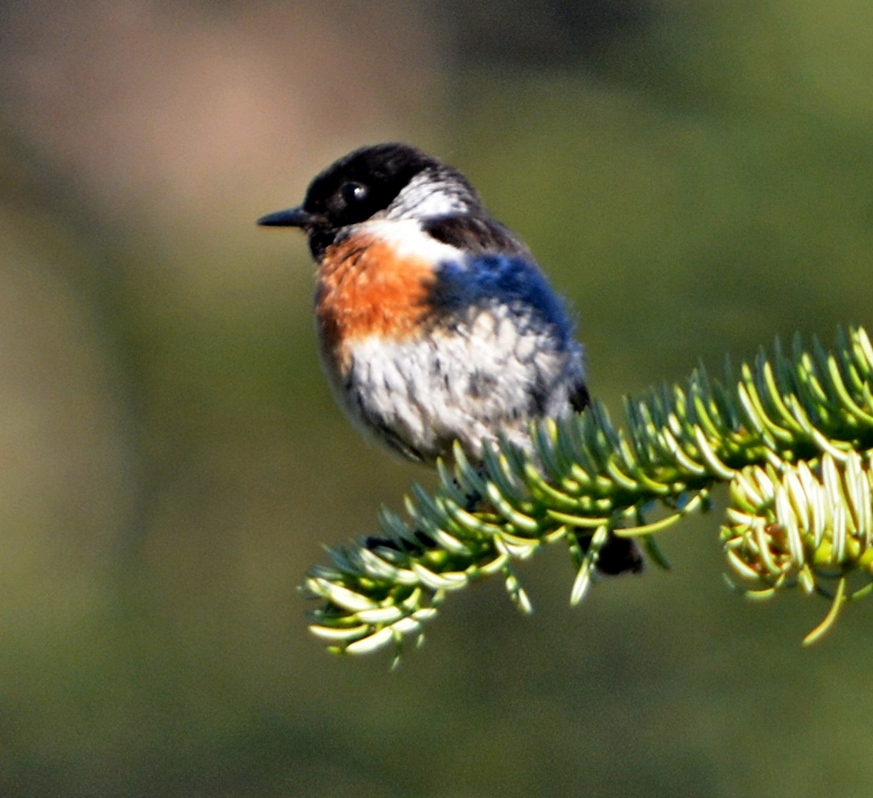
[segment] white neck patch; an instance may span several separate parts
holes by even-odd
[[[430,173],[424,172],[414,177],[398,195],[384,213],[383,219],[397,220],[435,217],[457,213],[466,213],[474,208],[475,198],[468,197],[464,186],[459,186],[448,180],[442,180]]]
[[[428,259],[435,267],[442,261],[458,261],[462,254],[455,247],[441,242],[424,232],[417,218],[396,218],[386,218],[378,219],[374,218],[355,226],[356,230],[363,234],[375,236],[379,240],[391,245],[399,258]]]

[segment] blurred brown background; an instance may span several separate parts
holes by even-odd
[[[372,530],[380,503],[398,508],[409,481],[433,477],[365,445],[337,411],[319,372],[310,317],[312,269],[303,237],[256,229],[258,215],[299,202],[313,173],[353,147],[382,140],[408,140],[465,170],[496,215],[521,233],[578,311],[596,393],[618,412],[621,395],[684,376],[701,360],[713,369],[799,330],[831,341],[837,324],[870,323],[873,228],[873,7],[852,1],[524,0],[335,2],[96,0],[68,3],[23,0],[0,3],[0,632],[0,793],[4,796],[436,796],[868,796],[873,774],[869,653],[871,604],[851,606],[831,636],[810,651],[798,643],[827,610],[824,602],[787,597],[765,606],[747,603],[723,585],[717,511],[662,537],[675,570],[604,584],[577,610],[566,606],[573,575],[563,554],[554,551],[520,569],[538,614],[521,619],[495,581],[450,598],[421,651],[410,651],[395,674],[386,655],[339,661],[307,634],[299,585],[308,564],[326,559],[320,547]]]

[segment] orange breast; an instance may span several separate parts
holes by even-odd
[[[327,249],[319,269],[315,301],[315,311],[323,350],[339,368],[345,359],[345,346],[357,339],[376,334],[394,340],[408,337],[414,333],[428,311],[428,296],[434,280],[433,270],[427,261],[408,257],[401,259],[397,257],[393,247],[371,237],[356,236]]]

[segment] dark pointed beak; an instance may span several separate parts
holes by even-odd
[[[279,211],[263,216],[257,220],[257,224],[263,226],[279,226],[305,228],[310,227],[316,220],[315,216],[302,208],[302,206]]]

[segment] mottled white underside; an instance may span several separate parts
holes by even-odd
[[[574,343],[570,349],[556,349],[553,336],[544,327],[511,316],[504,305],[480,309],[469,322],[445,331],[399,342],[371,336],[354,341],[349,347],[350,365],[345,378],[334,382],[339,398],[353,420],[366,431],[410,458],[432,461],[439,456],[450,456],[452,440],[458,439],[469,456],[476,460],[481,458],[483,440],[494,440],[500,431],[521,447],[529,447],[529,422],[539,416],[560,417],[572,412],[570,398],[583,377],[582,347]]]

